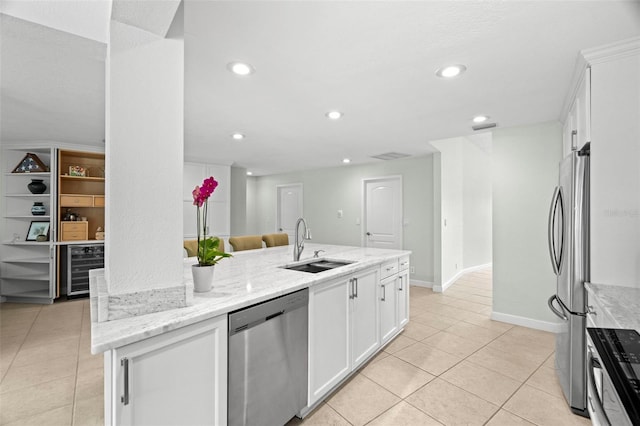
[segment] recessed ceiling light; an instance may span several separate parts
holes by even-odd
[[[251,74],[255,72],[255,69],[249,64],[244,63],[240,62],[232,62],[227,65],[227,68],[233,73],[240,76],[246,76]]]
[[[466,70],[466,66],[459,64],[454,65],[448,65],[441,68],[436,71],[436,75],[440,77],[447,78],[452,78],[458,76]]]
[[[483,115],[479,115],[473,118],[473,120],[474,123],[481,123],[486,121],[490,118],[487,116]]]
[[[327,113],[326,114],[326,115],[329,119],[336,120],[341,118],[343,114],[339,111],[331,111]]]
[[[235,133],[231,135],[234,140],[241,140],[245,138],[245,135],[241,133]]]
[[[246,175],[251,176],[253,173],[251,171],[247,171],[246,174]]]
[[[345,158],[341,161],[345,164],[347,164],[351,162],[352,161],[348,158]]]

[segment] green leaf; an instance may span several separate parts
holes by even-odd
[[[199,244],[198,257],[199,264],[202,266],[209,266],[214,265],[221,260],[225,258],[232,257],[232,255],[219,250],[220,240],[218,237],[208,237],[208,238],[201,240]]]

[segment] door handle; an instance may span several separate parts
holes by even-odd
[[[371,233],[370,232],[366,232],[366,233],[367,236],[371,236]]]
[[[397,290],[402,291],[403,291],[403,278],[401,277],[399,277],[399,289]]]
[[[283,230],[283,228],[279,228],[279,231],[282,232]]]
[[[354,279],[350,279],[349,282],[349,287],[350,285],[349,292],[349,299],[353,299],[354,297]]]
[[[549,251],[553,270],[555,275],[559,275],[562,259],[562,254],[564,243],[564,212],[562,204],[563,199],[561,187],[557,186],[554,191],[549,211],[548,228],[548,239]],[[556,226],[556,212],[560,213],[562,230],[561,230],[560,251],[556,246],[556,242],[554,237],[554,233]],[[559,205],[559,211],[557,210]]]
[[[354,294],[354,298],[357,298],[358,296],[358,279],[356,278],[354,278],[354,286],[355,290]]]
[[[571,148],[576,148],[577,146],[577,144],[575,142],[575,141],[577,134],[577,130],[572,130],[571,135]]]
[[[564,312],[561,312],[556,309],[553,305],[553,301],[557,299],[557,295],[552,295],[548,300],[548,305],[552,312],[557,316],[565,321],[569,320],[565,314],[564,316]],[[560,308],[564,311],[562,307]]]
[[[381,301],[386,301],[386,285],[381,285],[383,293],[382,298],[381,296]]]

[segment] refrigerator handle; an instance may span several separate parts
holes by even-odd
[[[553,195],[551,203],[549,212],[548,227],[548,240],[549,250],[553,271],[555,275],[559,275],[559,263],[557,260],[557,256],[555,244],[554,233],[555,216],[556,208],[560,194],[560,187],[556,185]]]
[[[554,295],[549,298],[548,301],[548,305],[552,312],[557,316],[565,321],[569,320],[568,319],[566,315],[562,312],[558,311],[553,304],[554,300],[557,300],[557,295],[554,294]],[[563,309],[562,306],[561,309]]]

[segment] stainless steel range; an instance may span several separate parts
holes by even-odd
[[[640,425],[640,335],[636,330],[599,328],[587,328],[587,342],[588,356],[587,361],[588,383],[588,408],[593,425],[634,426]]]

